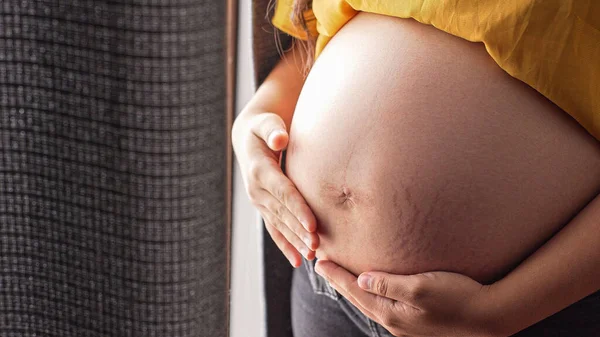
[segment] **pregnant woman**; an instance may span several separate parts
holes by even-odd
[[[600,3],[585,0],[509,1],[436,1],[280,0],[275,5],[274,25],[297,39],[234,123],[233,142],[248,194],[263,216],[269,235],[296,268],[306,258],[305,268],[295,269],[292,298],[294,337],[381,336],[539,336],[596,336],[600,331],[600,243],[600,18]],[[280,153],[284,148],[284,172],[280,168]]]

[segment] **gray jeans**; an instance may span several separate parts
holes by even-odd
[[[326,280],[314,272],[314,262],[304,260],[302,266],[294,271],[291,295],[291,303],[292,325],[294,337],[388,337],[392,336],[387,330],[367,317],[331,287]]]

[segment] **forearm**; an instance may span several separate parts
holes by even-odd
[[[292,118],[298,98],[304,82],[304,77],[302,72],[303,66],[302,48],[294,45],[290,50],[284,53],[283,57],[274,68],[247,104],[234,123],[234,128],[239,124],[244,124],[244,119],[255,113],[271,112],[280,116],[284,121],[288,131],[290,126]]]
[[[600,289],[600,250],[598,246],[600,239],[600,194],[582,210],[576,217],[539,249],[505,277],[489,287],[490,318],[502,325],[498,331],[503,335],[511,335],[565,308],[575,302]]]

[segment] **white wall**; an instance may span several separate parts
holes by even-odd
[[[233,178],[232,233],[232,261],[231,290],[230,325],[230,337],[261,337],[265,335],[262,269],[262,261],[260,257],[260,249],[261,245],[259,233],[260,219],[258,212],[251,205],[245,193],[237,161],[235,161]],[[251,60],[251,21],[251,0],[239,0],[239,5],[237,69],[237,80],[236,115],[242,109],[253,93],[253,76]]]

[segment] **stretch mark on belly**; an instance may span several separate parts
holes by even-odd
[[[409,184],[402,184],[396,181],[396,185],[392,192],[391,199],[391,209],[392,221],[397,224],[395,234],[390,236],[394,237],[390,249],[397,249],[397,247],[402,247],[403,254],[402,259],[410,259],[411,255],[417,255],[423,257],[432,258],[435,256],[426,256],[432,252],[440,253],[445,248],[438,246],[434,247],[434,243],[439,236],[437,225],[437,221],[436,210],[440,211],[441,194],[445,186],[431,192],[426,196],[420,195],[423,193],[418,191],[412,191],[413,187]],[[413,192],[420,194],[416,197]]]

